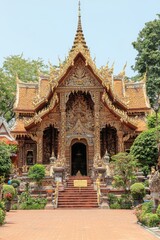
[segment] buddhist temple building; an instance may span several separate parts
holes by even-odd
[[[66,60],[57,67],[50,65],[50,72],[48,76],[40,76],[39,82],[22,83],[23,79],[17,82],[17,91],[14,109],[16,116],[16,123],[12,131],[12,133],[18,143],[19,147],[18,166],[28,165],[32,165],[36,163],[49,164],[51,157],[55,159],[56,163],[60,166],[65,167],[65,171],[70,175],[76,175],[79,170],[82,175],[90,175],[93,168],[100,164],[106,152],[111,156],[119,152],[128,151],[137,135],[146,129],[146,124],[145,117],[150,111],[150,105],[146,93],[146,88],[145,77],[139,82],[135,82],[129,81],[125,74],[125,66],[119,74],[114,74],[114,66],[110,67],[107,65],[98,69],[90,54],[90,51],[86,43],[82,27],[80,9],[79,5],[78,25],[73,45]]]

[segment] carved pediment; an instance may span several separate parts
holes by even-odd
[[[85,64],[82,60],[79,60],[71,70],[67,77],[66,78],[61,85],[61,86],[70,87],[101,87],[101,85],[98,81],[93,75]]]
[[[72,134],[77,135],[86,135],[87,133],[88,137],[89,137],[93,136],[93,132],[91,131],[90,131],[84,127],[80,120],[81,119],[78,119],[74,127],[69,131],[68,131],[67,135],[74,135]]]
[[[71,94],[67,103],[67,108],[66,106],[67,111],[66,113],[67,131],[69,131],[74,128],[74,127],[77,122],[79,118],[81,122],[85,129],[87,129],[90,131],[92,131],[94,126],[94,114],[93,112],[94,108],[94,104],[89,94],[83,94],[80,92],[72,94]]]

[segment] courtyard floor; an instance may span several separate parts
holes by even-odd
[[[157,238],[149,232],[141,227],[135,222],[137,221],[133,211],[129,210],[115,210],[85,209],[81,210],[77,209],[65,210],[60,209],[56,210],[52,210],[10,211],[7,215],[6,220],[6,224],[0,228],[0,240],[108,240],[156,240]]]

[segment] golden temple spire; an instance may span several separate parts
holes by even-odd
[[[86,44],[85,38],[83,33],[81,19],[81,5],[79,0],[78,7],[78,24],[76,33],[73,45],[71,51],[71,52],[74,51],[74,50],[80,43],[87,51],[88,49],[88,48]]]

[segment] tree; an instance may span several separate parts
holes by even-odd
[[[145,171],[150,171],[148,170],[152,167],[150,166],[154,166],[157,164],[158,152],[157,143],[157,139],[156,132],[157,134],[157,129],[153,128],[143,132],[136,138],[130,150],[130,152],[138,161],[141,165],[142,166],[142,170],[145,169]]]
[[[121,152],[113,156],[112,157],[113,164],[114,170],[114,175],[113,180],[114,178],[113,185],[116,187],[121,188],[121,187],[125,189],[126,193],[129,190],[130,186],[130,185],[134,183],[136,179],[135,172],[138,165],[137,161],[132,155],[125,152]]]
[[[12,153],[16,152],[16,146],[14,145],[8,145],[4,143],[0,143],[0,176],[5,176],[5,177],[10,173],[11,167],[11,158],[10,158]]]
[[[158,124],[159,127],[160,123],[160,113],[158,113],[157,118],[156,120],[156,114],[149,115],[147,118],[147,125],[149,129],[154,128],[156,128]]]
[[[1,101],[0,110],[0,115],[1,115],[7,119],[7,121],[8,121],[13,118],[14,115],[13,110],[13,105],[15,101],[16,89],[16,79],[20,79],[23,82],[28,82],[32,81],[33,82],[38,81],[39,73],[40,72],[44,75],[48,73],[48,68],[39,57],[37,60],[32,60],[23,58],[23,54],[20,55],[15,55],[7,57],[6,57],[2,67],[0,70],[0,103]]]
[[[41,185],[42,181],[45,176],[45,166],[44,166],[40,164],[35,164],[34,166],[30,167],[28,174],[29,178],[30,178],[36,181],[39,187]]]
[[[145,73],[147,73],[147,92],[152,106],[157,98],[160,94],[160,15],[158,15],[157,19],[154,20],[146,23],[145,26],[140,32],[136,41],[132,43],[133,46],[138,52],[136,59],[135,65],[133,69],[138,71],[138,73],[142,75],[141,76]]]

